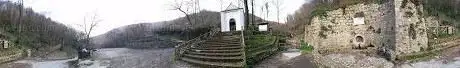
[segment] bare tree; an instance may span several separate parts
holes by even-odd
[[[268,19],[269,15],[269,3],[267,1],[262,8],[263,10],[265,7],[266,15],[266,19]]]
[[[280,14],[281,6],[283,2],[284,1],[276,0],[272,2],[275,2],[274,5],[276,9],[277,17],[277,21],[279,24],[280,18]]]
[[[255,24],[255,20],[254,7],[254,0],[251,0],[251,12],[252,10],[251,15],[252,13],[251,19],[251,23],[252,21],[251,26],[255,26],[254,22]],[[255,29],[254,27],[253,29]]]
[[[175,2],[176,3],[172,4],[172,10],[176,10],[182,12],[186,17],[188,21],[188,25],[192,25],[192,23],[191,18],[189,13],[190,9],[193,9],[192,5],[193,7],[194,3],[192,1],[188,1],[180,0],[181,1],[175,0]]]
[[[24,3],[23,5],[24,1],[23,0],[19,0],[19,6],[20,4],[19,9],[19,15],[18,22],[19,26],[18,24],[19,29],[19,33],[23,32],[22,31],[22,21],[23,13],[23,9]]]
[[[90,38],[91,34],[94,29],[98,24],[98,23],[102,21],[103,20],[99,19],[99,17],[95,11],[92,15],[88,16],[84,16],[83,25],[81,25],[84,29],[85,39],[84,37],[86,45],[89,45],[90,43]]]
[[[248,4],[248,0],[244,0],[244,6],[245,18],[244,16],[245,20],[245,27],[246,25],[245,29],[247,29],[249,24],[248,25],[249,21],[249,13]]]

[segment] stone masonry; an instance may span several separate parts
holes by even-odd
[[[306,26],[305,33],[305,39],[308,43],[313,45],[318,51],[325,50],[331,51],[336,50],[371,50],[377,54],[387,57],[389,59],[394,60],[394,57],[401,56],[399,55],[422,51],[428,49],[427,24],[431,21],[426,21],[423,15],[423,6],[420,4],[414,3],[413,0],[389,0],[382,4],[370,3],[372,4],[358,4],[345,7],[330,11],[327,11],[327,14],[323,16],[316,16],[312,19],[311,24]],[[365,21],[362,25],[359,21]]]

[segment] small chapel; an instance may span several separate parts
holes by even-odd
[[[230,4],[226,9],[220,12],[221,16],[221,32],[226,32],[239,31],[244,30],[245,23],[244,20],[245,22],[244,15],[244,9],[232,4]]]

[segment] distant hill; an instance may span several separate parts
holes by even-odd
[[[185,17],[183,17],[169,21],[146,23],[134,24],[116,28],[104,34],[98,36],[92,37],[92,48],[112,48],[117,47],[140,48],[168,48],[173,47],[180,42],[194,38],[202,34],[208,32],[212,28],[220,28],[220,12],[207,11],[205,10],[198,13],[191,14],[192,22],[193,22],[190,29],[185,28],[188,22]],[[263,21],[260,17],[256,17],[256,21]],[[270,23],[275,23],[274,21]]]
[[[192,14],[191,15],[193,22],[189,29],[185,28],[189,25],[185,24],[188,23],[187,19],[183,17],[169,21],[158,22],[146,23],[134,24],[120,27],[112,30],[106,33],[92,38],[93,48],[108,48],[117,47],[140,48],[157,48],[172,47],[179,42],[183,40],[187,40],[197,36],[210,30],[210,28],[217,28],[219,24],[220,20],[220,15],[218,12],[206,11],[202,11],[198,13]],[[197,19],[201,17],[203,19]]]

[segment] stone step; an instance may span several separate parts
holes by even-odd
[[[195,47],[206,48],[222,47],[237,47],[242,45],[239,44],[203,44]]]
[[[198,55],[188,54],[184,54],[184,57],[187,57],[200,59],[204,60],[219,61],[226,61],[224,60],[232,61],[236,60],[237,61],[242,61],[244,57],[240,56],[208,56]]]
[[[239,36],[225,36],[213,37],[216,38],[241,38],[241,36],[237,35]]]
[[[202,44],[240,44],[242,42],[205,42]]]
[[[215,67],[222,67],[220,68],[225,67],[236,67],[240,68],[244,67],[244,63],[242,62],[216,62],[204,61],[193,59],[183,57],[182,59],[181,57],[181,60],[185,60],[184,61],[197,64],[209,66],[209,67],[206,68]]]
[[[242,33],[239,31],[234,31],[230,32],[223,32],[219,34],[222,36],[229,36],[240,35]]]
[[[243,49],[238,49],[224,50],[206,50],[192,49],[188,50],[191,51],[198,52],[211,53],[230,53],[241,52],[242,50]]]
[[[208,40],[210,41],[238,41],[242,39],[239,38],[214,38],[212,39]]]
[[[218,38],[241,38],[241,36],[237,35],[239,36],[227,36],[215,37]]]
[[[230,47],[192,47],[193,49],[206,50],[220,50],[233,49],[239,49],[243,47],[241,46],[232,46]]]
[[[191,51],[189,52],[185,52],[189,54],[200,55],[213,56],[240,56],[244,53],[242,52],[228,53],[210,53],[196,52]]]
[[[205,41],[208,42],[240,42],[240,39],[230,40],[221,40],[216,39],[212,40]]]

